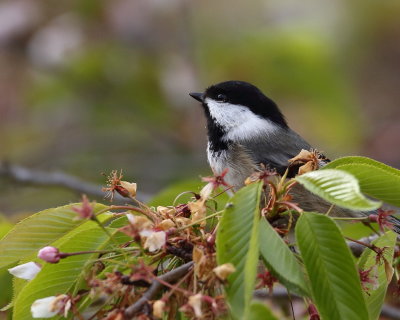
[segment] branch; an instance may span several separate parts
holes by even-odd
[[[0,177],[8,178],[18,183],[25,184],[30,184],[44,186],[56,186],[65,188],[73,191],[79,194],[84,194],[99,198],[104,198],[104,193],[102,190],[102,186],[95,184],[86,182],[76,177],[60,172],[48,172],[26,168],[21,166],[14,165],[4,162],[0,162]],[[114,199],[115,203],[133,203],[133,201],[127,198],[124,198],[118,194],[115,194]],[[138,193],[138,198],[144,201],[148,199],[149,195]]]
[[[392,306],[385,304],[384,304],[381,311],[381,316],[385,317],[389,319],[393,319],[395,320],[400,319],[400,312],[399,308],[396,308]]]
[[[188,272],[193,266],[193,262],[189,262],[185,264],[162,275],[153,281],[150,287],[143,295],[143,296],[132,305],[128,307],[125,311],[125,317],[129,319],[133,317],[137,312],[141,310],[141,309],[147,301],[152,300],[157,294],[165,285],[156,280],[159,279],[164,282],[172,283],[178,280]]]
[[[269,290],[265,289],[254,290],[253,297],[256,299],[262,300],[269,299],[275,299],[279,300],[284,299],[286,300],[288,296],[288,293],[286,288],[280,286],[273,288],[273,292],[269,293]],[[386,318],[395,320],[400,319],[400,309],[389,305],[388,304],[384,304],[381,310],[381,314],[380,315]],[[290,291],[291,298],[302,299],[304,298],[291,292]]]

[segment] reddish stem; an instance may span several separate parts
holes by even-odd
[[[156,218],[148,212],[140,208],[132,206],[120,206],[112,205],[111,207],[110,205],[110,210],[127,210],[136,212],[140,213],[144,215],[153,221]]]
[[[347,240],[357,243],[370,249],[377,253],[378,253],[377,251],[377,247],[374,245],[370,244],[354,239],[347,237],[345,237]]]

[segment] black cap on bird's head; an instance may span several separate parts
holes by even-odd
[[[218,103],[226,109],[226,112],[229,112],[228,108],[232,105],[248,108],[251,112],[258,116],[271,121],[285,128],[287,127],[286,121],[276,104],[276,103],[262,93],[258,88],[251,84],[243,81],[226,81],[208,87],[204,93],[190,93],[189,95],[198,101],[202,102],[203,106],[207,109],[210,101]]]

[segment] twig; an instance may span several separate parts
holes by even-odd
[[[365,249],[367,247],[375,240],[378,238],[378,235],[374,235],[366,237],[365,237],[358,240],[354,240],[346,241],[347,244],[350,249],[355,256],[357,257],[361,256],[362,253]]]
[[[368,248],[376,252],[377,252],[377,247],[370,243],[379,237],[377,235],[373,235],[368,237],[362,238],[358,240],[347,237],[345,237],[347,240],[347,244],[350,249],[353,253],[353,254],[357,256],[354,250],[356,250],[356,252],[361,254],[365,249],[366,248]]]
[[[157,280],[159,279],[165,282],[171,283],[176,281],[186,274],[193,266],[193,262],[189,262],[160,276],[153,281],[150,287],[143,295],[143,296],[132,305],[128,307],[125,311],[125,317],[130,319],[143,307],[146,302],[154,298],[159,291],[165,286]]]
[[[69,189],[79,194],[84,194],[99,198],[104,198],[104,193],[101,186],[91,183],[86,182],[76,177],[60,172],[49,172],[31,169],[16,165],[11,164],[4,162],[0,162],[0,177],[8,178],[18,183],[39,185],[42,186],[57,186]],[[116,194],[113,200],[117,203],[133,203],[133,201]],[[138,198],[145,200],[149,199],[150,196],[139,192]]]
[[[152,221],[154,222],[155,218],[155,217],[145,210],[137,207],[131,206],[125,206],[111,205],[109,208],[109,209],[114,210],[127,210],[137,212],[143,215],[144,215]],[[117,214],[113,214],[116,216],[120,215],[119,213],[115,213]],[[125,215],[125,213],[122,213],[122,215]]]

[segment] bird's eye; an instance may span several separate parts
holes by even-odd
[[[227,96],[223,94],[218,94],[217,96],[217,100],[219,101],[226,102],[227,100]]]

